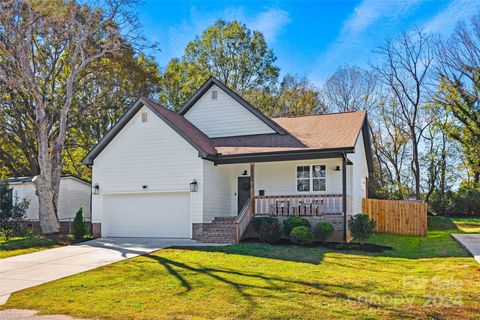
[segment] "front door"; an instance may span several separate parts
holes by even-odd
[[[242,177],[238,177],[238,193],[237,191],[238,199],[238,212],[236,213],[240,213],[243,207],[244,207],[248,200],[250,196],[250,177],[248,176],[240,176]]]

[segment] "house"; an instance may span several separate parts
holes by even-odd
[[[90,221],[91,215],[90,213],[91,187],[89,183],[82,180],[71,175],[61,176],[58,204],[58,217],[61,223],[65,225],[64,230],[71,221],[72,221],[80,207],[83,207],[83,216],[86,221]],[[28,227],[39,227],[39,201],[36,193],[36,189],[32,181],[34,177],[21,177],[17,178],[12,178],[8,179],[8,184],[12,192],[12,199],[21,201],[23,199],[29,200],[29,206],[26,212],[26,219],[30,225]]]
[[[100,142],[92,149],[82,162],[92,166],[92,226],[94,234],[110,237],[151,237],[192,238],[200,241],[239,242],[253,215],[274,215],[282,219],[290,215],[302,215],[315,222],[329,221],[335,226],[335,237],[341,240],[347,238],[346,224],[349,215],[361,212],[361,199],[366,196],[368,179],[372,166],[367,117],[366,111],[297,117],[269,118],[219,81],[210,77],[178,112],[174,112],[146,98],[139,99],[119,120]]]

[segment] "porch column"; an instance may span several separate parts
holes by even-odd
[[[250,163],[250,195],[251,207],[250,205],[253,214],[255,214],[255,198],[254,200],[255,194],[255,177],[254,179],[255,173],[255,163]]]
[[[343,237],[344,241],[347,241],[347,194],[346,189],[347,191],[346,184],[347,179],[346,174],[346,157],[347,156],[343,155],[342,160],[342,201],[343,221]]]

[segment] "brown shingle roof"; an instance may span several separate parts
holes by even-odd
[[[366,111],[353,112],[297,117],[289,117],[271,118],[278,124],[290,133],[286,135],[272,134],[219,138],[211,139],[217,151],[223,155],[286,151],[305,150],[315,150],[353,147],[359,134],[366,117]]]

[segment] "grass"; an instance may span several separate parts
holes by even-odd
[[[31,235],[33,236],[11,238],[7,240],[4,238],[0,238],[0,259],[6,258],[18,255],[40,251],[57,247],[61,245],[58,241],[37,236]]]
[[[91,236],[87,236],[80,240],[76,240],[70,235],[64,235],[57,237],[44,237],[37,235],[29,235],[24,237],[17,237],[11,238],[7,240],[4,238],[0,238],[0,259],[6,258],[10,257],[54,248],[84,241],[89,240]]]
[[[170,248],[15,293],[2,308],[18,308],[37,309],[43,314],[66,314],[82,318],[103,319],[294,319],[344,318],[349,319],[398,319],[402,318],[429,319],[465,319],[478,317],[480,310],[478,295],[480,288],[480,268],[448,234],[458,231],[452,221],[434,217],[430,224],[430,232],[427,238],[406,237],[390,235],[376,235],[372,241],[393,246],[395,250],[378,254],[366,254],[359,252],[340,253],[322,248],[307,248],[292,246],[275,246],[260,244],[240,244],[224,247],[190,248]]]

